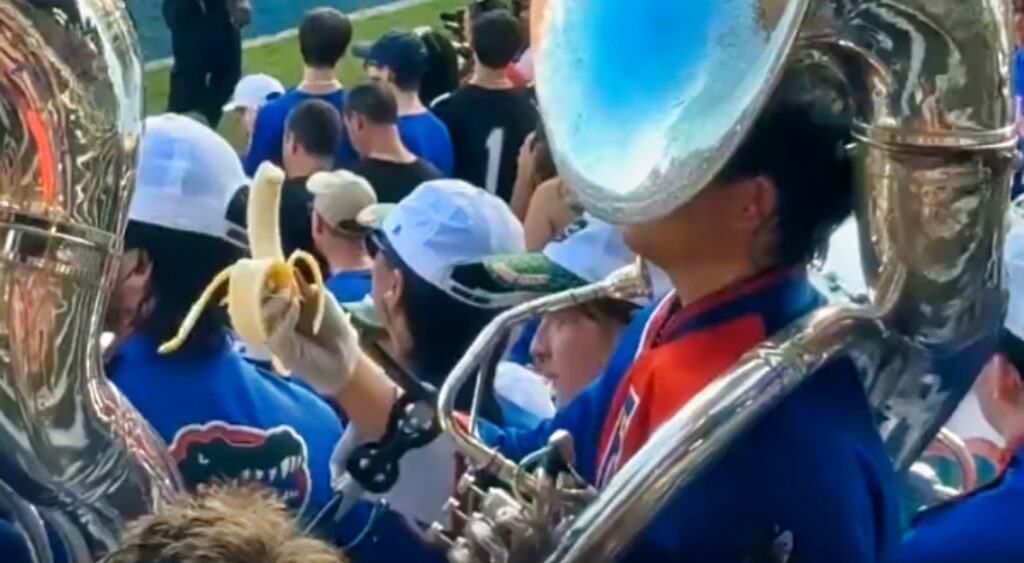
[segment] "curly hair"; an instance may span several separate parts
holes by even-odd
[[[120,547],[103,558],[99,563],[342,563],[346,561],[339,552],[320,540],[302,536],[296,527],[283,504],[271,491],[250,486],[228,486],[214,485],[200,488],[197,494],[180,498],[165,507],[157,514],[143,516],[129,525]]]

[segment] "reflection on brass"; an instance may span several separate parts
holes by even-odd
[[[104,376],[99,342],[100,328],[133,186],[136,149],[141,131],[142,72],[135,33],[123,2],[116,0],[0,0],[0,411],[0,482],[25,502],[14,514],[19,527],[33,540],[36,561],[50,560],[38,537],[40,516],[56,531],[76,560],[91,559],[115,545],[125,521],[152,511],[180,486],[180,479],[162,441]]]
[[[1005,307],[1002,283],[1002,235],[1011,176],[1017,162],[1013,104],[1008,71],[1012,51],[1009,3],[980,0],[937,2],[930,0],[720,0],[701,2],[549,0],[538,50],[537,87],[544,122],[560,174],[591,213],[615,223],[636,223],[662,218],[706,188],[754,125],[783,72],[807,87],[799,101],[829,108],[848,123],[855,141],[849,149],[855,172],[854,188],[863,268],[870,294],[864,303],[832,306],[811,313],[754,349],[665,423],[584,510],[578,512],[579,490],[546,481],[542,470],[531,473],[485,446],[479,438],[443,416],[444,428],[475,469],[511,485],[514,497],[497,487],[479,492],[485,509],[470,514],[472,532],[450,542],[452,561],[482,561],[505,556],[519,544],[536,548],[538,536],[548,542],[548,562],[586,562],[613,559],[624,551],[668,501],[710,467],[731,445],[822,366],[839,358],[850,358],[860,370],[882,437],[899,471],[907,471],[952,412],[991,353]],[[453,389],[468,377],[508,318],[498,317],[457,367],[441,392],[440,413],[450,413]],[[525,521],[499,522],[502,515],[529,514]],[[542,299],[519,309],[533,312],[548,302]],[[629,45],[629,63],[622,58],[622,45]]]

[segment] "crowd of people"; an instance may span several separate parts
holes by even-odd
[[[641,258],[653,265],[651,297],[606,298],[547,313],[516,331],[482,396],[480,433],[488,444],[515,461],[543,448],[555,430],[570,431],[576,472],[598,488],[607,484],[666,420],[753,347],[824,302],[807,270],[853,205],[848,125],[801,95],[802,81],[786,74],[751,132],[709,188],[659,220],[617,227],[586,214],[559,175],[535,102],[527,3],[475,0],[465,10],[466,61],[437,30],[391,30],[372,42],[352,44],[354,22],[334,8],[311,9],[298,27],[303,79],[291,89],[264,73],[234,79],[230,98],[208,108],[184,96],[201,82],[227,99],[227,88],[192,71],[178,73],[168,113],[147,118],[129,223],[104,329],[114,335],[105,356],[107,375],[161,436],[193,494],[132,524],[108,563],[445,561],[445,551],[425,539],[429,524],[440,520],[461,466],[449,440],[436,440],[403,456],[398,481],[389,493],[362,496],[344,515],[334,515],[352,444],[384,437],[408,377],[437,390],[489,320],[526,298],[592,284]],[[901,506],[901,491],[852,361],[837,361],[786,400],[657,515],[626,555],[627,561],[913,562],[1023,561],[1024,544],[996,519],[1012,522],[1024,511],[1021,463],[1024,417],[1024,295],[1019,295],[1024,229],[1010,234],[1011,312],[996,356],[978,379],[982,410],[1008,441],[1003,475],[980,492],[911,520]],[[269,361],[236,341],[224,309],[206,310],[179,351],[160,354],[211,278],[247,253],[246,215],[251,177],[267,161],[285,170],[280,217],[283,252],[302,250],[315,255],[325,275],[326,309],[322,326],[315,333],[298,303],[267,302],[271,350],[295,377],[273,374]],[[211,52],[192,52],[225,24],[236,31],[249,15],[245,4],[231,3],[209,28],[175,35],[175,53],[190,69]],[[247,132],[244,148],[233,147],[213,129],[224,112],[235,113]],[[28,559],[17,531],[0,526],[0,546],[6,562]],[[364,62],[364,81],[346,86],[337,80],[338,63],[348,55]],[[455,400],[458,411],[472,408],[472,385]],[[234,50],[220,53],[206,65],[234,65]],[[180,114],[200,110],[202,120]]]

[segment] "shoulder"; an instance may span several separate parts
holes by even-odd
[[[422,158],[418,158],[416,164],[419,172],[424,182],[425,181],[444,178],[444,174],[431,162]]]

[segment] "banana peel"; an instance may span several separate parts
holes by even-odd
[[[270,163],[263,163],[257,171],[247,202],[247,227],[251,257],[242,259],[219,273],[204,290],[200,297],[190,310],[175,336],[157,349],[160,354],[170,354],[182,346],[204,310],[214,302],[226,306],[233,329],[251,350],[268,353],[269,328],[263,314],[263,306],[270,299],[284,299],[300,308],[304,326],[310,326],[314,335],[319,332],[324,313],[323,277],[316,259],[308,253],[300,250],[285,259],[280,236],[280,201],[285,176],[282,170]],[[274,368],[280,375],[288,372],[277,358],[271,355]]]

